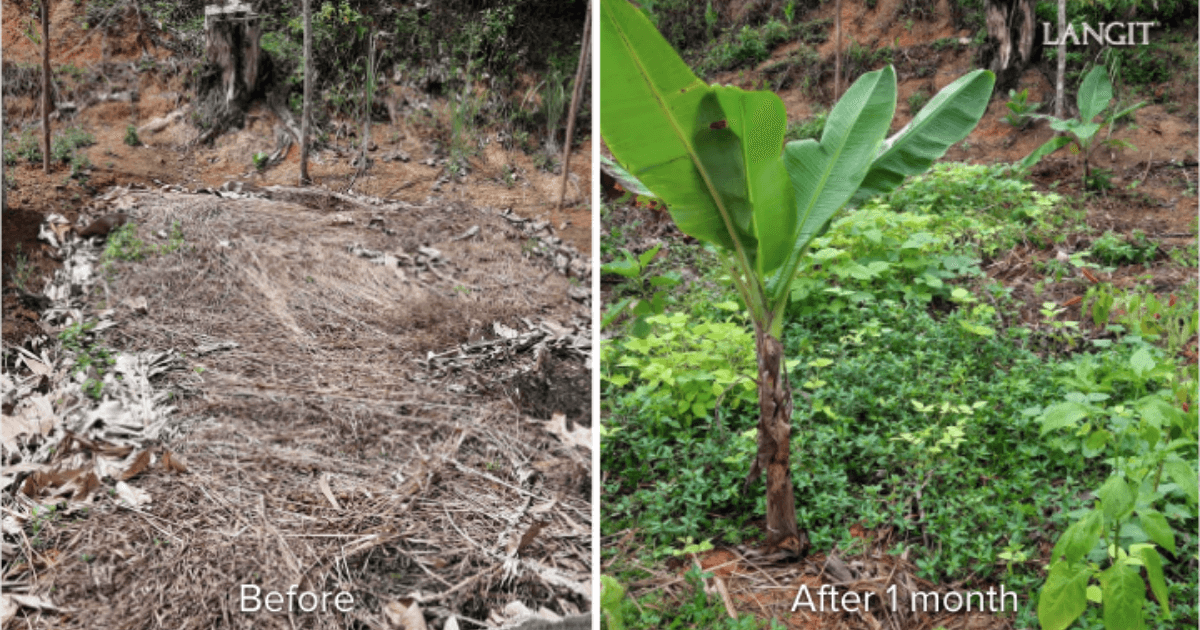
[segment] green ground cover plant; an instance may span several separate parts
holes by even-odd
[[[662,314],[665,309],[666,289],[677,285],[682,281],[678,271],[668,271],[664,273],[652,275],[649,271],[651,263],[663,245],[659,244],[636,256],[624,248],[618,250],[616,259],[601,266],[601,274],[613,274],[623,277],[627,280],[618,290],[619,294],[633,293],[613,301],[606,309],[601,321],[602,328],[609,327],[620,315],[629,314],[635,319],[630,327],[630,334],[636,337],[643,337],[651,330],[646,318],[651,315]]]
[[[1037,627],[1038,604],[1046,578],[1034,543],[1047,532],[1055,542],[1071,524],[1099,508],[1090,498],[1111,474],[1115,451],[1081,456],[1089,434],[1075,435],[1085,422],[1101,431],[1094,418],[1082,418],[1074,426],[1044,431],[1046,411],[1075,399],[1074,391],[1110,396],[1105,401],[1085,400],[1112,436],[1145,406],[1195,409],[1195,376],[1179,375],[1171,353],[1148,346],[1163,340],[1141,324],[1177,327],[1176,338],[1194,331],[1194,301],[1164,298],[1149,306],[1118,290],[1098,326],[1114,325],[1131,336],[1117,344],[1100,339],[1061,359],[1041,356],[1029,329],[1001,326],[1004,291],[973,273],[950,274],[933,296],[953,306],[945,314],[915,293],[906,261],[929,265],[948,255],[976,262],[981,241],[1046,217],[1011,211],[1040,199],[1035,194],[1008,208],[970,210],[962,179],[995,186],[989,170],[947,164],[834,222],[813,248],[845,248],[824,267],[804,272],[794,285],[802,285],[811,273],[829,273],[828,286],[854,288],[862,300],[799,299],[787,311],[785,335],[790,380],[797,384],[797,414],[806,428],[791,441],[799,463],[791,473],[797,495],[813,498],[797,506],[798,520],[817,550],[854,549],[848,526],[895,527],[901,541],[928,580],[993,579],[1022,594],[1022,609],[1014,619],[1015,627]],[[762,514],[765,499],[738,492],[736,486],[757,446],[754,401],[735,387],[719,400],[710,397],[706,415],[680,409],[678,399],[689,388],[700,392],[704,380],[690,378],[703,369],[675,364],[680,345],[701,357],[707,341],[685,331],[712,322],[734,323],[741,314],[718,306],[737,299],[717,268],[708,268],[703,299],[675,300],[648,337],[629,348],[630,338],[617,334],[602,346],[603,429],[601,465],[610,474],[603,486],[603,535],[636,529],[652,557],[667,557],[688,537],[711,537],[716,545],[746,541],[749,514]],[[1169,610],[1150,599],[1141,610],[1149,627],[1174,628],[1182,620],[1195,620],[1196,575],[1185,554],[1169,555],[1159,546]],[[1154,504],[1173,532],[1176,551],[1195,547],[1196,511],[1167,476],[1165,495]],[[837,277],[830,269],[853,260],[865,267],[891,253],[898,255],[885,271],[864,280]],[[1156,366],[1132,383],[1132,357],[1141,350],[1150,353]],[[1095,603],[1082,612],[1078,627],[1103,627],[1104,607]],[[1125,536],[1125,557],[1143,558],[1152,539]],[[659,373],[674,366],[675,389],[639,369],[654,364]],[[1129,446],[1140,440],[1141,429],[1124,429],[1126,437],[1110,443]],[[742,332],[741,362],[750,363],[750,346]],[[898,247],[920,233],[921,247]],[[1093,295],[1084,307],[1088,314],[1102,298]],[[617,579],[639,579],[633,569]],[[1195,454],[1183,458],[1195,470]]]
[[[1085,458],[1100,460],[1111,472],[1095,491],[1096,504],[1069,514],[1074,520],[1059,537],[1038,603],[1038,619],[1046,630],[1064,630],[1087,610],[1089,601],[1100,604],[1103,626],[1108,630],[1144,628],[1147,615],[1147,584],[1157,604],[1154,617],[1174,622],[1162,556],[1182,553],[1177,543],[1186,539],[1189,551],[1195,547],[1197,484],[1196,470],[1197,416],[1179,407],[1175,383],[1180,376],[1176,366],[1158,349],[1149,346],[1138,336],[1129,334],[1113,352],[1081,356],[1060,367],[1067,400],[1046,407],[1039,416],[1042,434],[1051,434],[1050,444],[1064,454],[1078,452]],[[1194,370],[1184,377],[1183,391],[1195,392]]]

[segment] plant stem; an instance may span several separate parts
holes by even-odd
[[[790,476],[790,438],[793,407],[792,394],[786,371],[781,340],[768,332],[772,322],[755,322],[760,411],[757,455],[745,483],[747,487],[765,471],[767,479],[767,547],[774,550],[785,550],[800,556],[806,555],[809,546],[807,535],[799,531],[796,519],[794,491]]]

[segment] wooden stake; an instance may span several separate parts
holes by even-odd
[[[312,40],[311,33],[311,0],[304,0],[303,4],[304,22],[304,62],[303,107],[302,111],[299,185],[303,186],[311,182],[308,171],[308,154],[311,111],[311,74],[312,70],[311,51]]]
[[[570,109],[563,152],[562,174],[558,206],[560,210],[563,206],[569,172],[569,163],[571,146],[578,103],[584,82],[584,74],[588,66],[590,45],[590,26],[591,10],[589,1],[587,14],[585,20],[581,50]]]
[[[49,0],[40,0],[41,10],[42,33],[42,121],[44,146],[43,157],[43,164],[44,172],[48,174],[51,170],[51,131],[49,123],[49,118],[51,103],[50,65],[49,40]]]

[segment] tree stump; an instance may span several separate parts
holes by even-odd
[[[260,41],[261,27],[258,14],[248,5],[239,3],[235,0],[231,3],[223,5],[206,5],[205,10],[206,51],[210,62],[219,67],[226,106],[231,109],[239,109],[249,101],[249,96],[255,92],[260,78]]]
[[[1008,89],[1015,88],[1024,70],[1040,58],[1041,46],[1035,46],[1037,24],[1032,0],[987,0],[986,7],[987,45],[981,49],[981,65],[989,68],[996,76],[995,93],[1006,94]]]

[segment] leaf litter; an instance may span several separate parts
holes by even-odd
[[[0,474],[4,512],[4,623],[19,616],[28,627],[81,628],[318,628],[415,626],[418,616],[431,627],[541,627],[560,617],[582,628],[590,605],[590,333],[587,259],[553,235],[547,223],[456,203],[414,205],[314,189],[260,188],[233,183],[203,190],[116,188],[93,201],[84,214],[126,211],[149,246],[165,245],[174,228],[184,235],[183,247],[134,262],[101,263],[97,246],[72,240],[57,220],[43,233],[61,247],[65,267],[45,290],[44,332],[21,347],[5,347],[3,465]],[[269,591],[350,592],[356,602],[351,612],[240,613],[237,594],[244,583]],[[73,369],[81,359],[54,338],[71,325],[81,330],[81,344],[111,349],[109,369]]]

